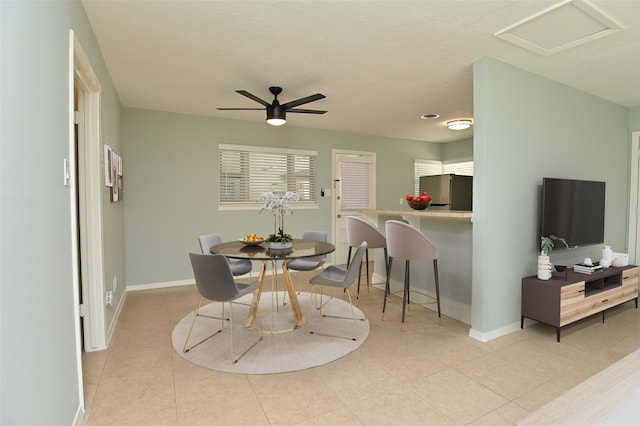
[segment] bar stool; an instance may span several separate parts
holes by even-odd
[[[414,303],[413,305],[425,307],[424,305],[437,302],[438,317],[441,318],[439,283],[437,262],[438,258],[438,251],[435,245],[418,229],[413,226],[403,222],[395,220],[390,220],[385,223],[386,234],[389,257],[388,267],[390,275],[393,259],[405,259],[405,269],[403,299],[402,322],[404,325],[406,308],[407,304],[412,305],[410,301],[410,292],[412,291],[434,300],[435,301],[424,303]],[[410,261],[433,261],[435,283],[436,297],[419,291],[410,289]],[[387,280],[387,287],[383,304],[383,320],[387,301],[386,295],[390,293],[389,285]]]
[[[351,253],[353,247],[359,247],[362,243],[366,241],[368,246],[365,254],[367,285],[368,290],[370,285],[369,278],[369,249],[382,248],[384,249],[386,280],[386,287],[388,288],[389,277],[387,243],[385,236],[375,227],[370,223],[360,217],[352,216],[348,216],[346,220],[347,238],[349,247],[347,264],[350,265]],[[361,272],[358,277],[357,293],[359,296],[361,277]]]

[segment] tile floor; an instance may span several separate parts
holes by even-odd
[[[632,301],[610,311],[604,323],[596,316],[563,329],[561,344],[555,341],[555,328],[536,324],[485,344],[469,337],[467,325],[445,317],[440,324],[434,312],[421,309],[411,310],[403,331],[400,326],[401,303],[392,303],[385,318],[381,320],[382,290],[363,290],[359,305],[370,321],[371,334],[358,350],[330,364],[303,371],[270,375],[241,375],[215,372],[190,364],[174,352],[170,337],[174,325],[194,308],[199,296],[194,285],[129,293],[109,350],[83,354],[83,369],[85,388],[85,425],[209,425],[244,424],[259,425],[405,425],[418,424],[441,425],[510,425],[604,368],[640,347],[640,316]]]

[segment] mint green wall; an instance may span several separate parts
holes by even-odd
[[[633,131],[640,131],[640,107],[638,107],[630,109],[630,130]]]
[[[440,159],[445,162],[450,161],[467,161],[473,159],[473,138],[469,138],[444,144],[441,145]]]
[[[491,59],[482,59],[474,63],[474,167],[473,283],[472,330],[482,334],[519,324],[521,277],[535,274],[539,241],[540,186],[543,176],[607,181],[605,241],[616,250],[625,251],[628,195],[629,149],[629,114],[628,109]],[[588,256],[598,259],[601,253],[601,246],[591,246],[580,249],[552,252],[552,263],[570,264]]]
[[[81,389],[79,383],[79,352],[76,344],[71,237],[71,189],[63,185],[63,158],[69,158],[70,122],[69,45],[71,28],[75,31],[96,71],[103,89],[103,118],[110,123],[114,144],[120,147],[119,104],[82,5],[79,1],[4,1],[0,2],[1,73],[0,182],[0,231],[1,235],[0,266],[0,425],[69,425],[81,420]],[[106,237],[105,264],[112,269],[120,268],[124,277],[124,244],[116,242],[117,238]],[[122,235],[121,212],[119,221],[108,211],[104,214],[105,234]]]
[[[251,211],[218,211],[218,143],[225,143],[285,147],[317,150],[318,187],[332,188],[331,149],[342,149],[375,152],[377,156],[377,208],[399,209],[398,200],[413,187],[413,158],[439,159],[441,146],[432,143],[300,128],[290,125],[278,128],[259,123],[131,109],[125,109],[123,123],[125,172],[125,214],[127,273],[127,282],[131,286],[193,279],[188,259],[188,251],[199,251],[197,235],[218,231],[227,240],[239,238],[248,231],[266,233],[272,226],[272,217],[258,213],[259,205]],[[293,216],[287,218],[287,230],[296,235],[309,228],[331,230],[331,197],[319,198],[319,210],[295,210]]]

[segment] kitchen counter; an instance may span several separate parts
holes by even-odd
[[[472,246],[473,230],[473,213],[469,211],[431,210],[413,210],[404,205],[405,208],[396,210],[370,209],[359,209],[358,212],[368,218],[384,233],[386,220],[393,219],[403,220],[421,230],[438,248],[439,255],[438,260],[442,309],[443,314],[467,324],[471,323]],[[433,271],[428,263],[411,262],[411,286],[430,295],[434,292]],[[404,267],[401,262],[399,266],[394,266],[391,279],[392,290],[402,289],[404,276]],[[384,260],[381,253],[376,253],[375,274],[381,277],[385,277]]]
[[[362,209],[359,209],[358,212],[368,216],[377,216],[381,215],[386,216],[399,216],[414,226],[420,228],[420,219],[426,218],[469,221],[471,223],[473,213],[469,211],[437,210],[432,210],[428,209],[422,210],[414,210],[410,209],[402,210]]]

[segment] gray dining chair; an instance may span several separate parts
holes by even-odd
[[[367,290],[369,290],[370,285],[369,262],[369,249],[384,248],[384,255],[386,278],[386,284],[389,280],[388,265],[388,259],[387,242],[385,237],[377,228],[367,221],[359,217],[349,215],[346,219],[346,224],[348,247],[348,253],[347,264],[350,263],[352,248],[357,247],[365,240],[368,246],[365,256]],[[359,295],[360,290],[361,274],[358,277],[357,295]]]
[[[312,271],[321,267],[326,263],[326,255],[322,255],[320,256],[315,256],[311,257],[299,258],[292,260],[287,263],[287,268],[291,271],[305,272]],[[305,231],[302,236],[302,239],[326,242],[329,234],[325,231]]]
[[[349,265],[346,270],[340,268],[332,264],[308,281],[312,287],[312,293],[309,302],[309,311],[307,319],[311,334],[338,337],[356,341],[358,338],[355,328],[357,321],[364,321],[365,318],[356,318],[354,310],[352,298],[350,292],[350,288],[353,284],[359,272],[362,260],[367,248],[367,242],[365,241],[357,248],[352,261]],[[314,305],[322,318],[332,318],[352,320],[354,325],[354,336],[331,335],[314,331],[311,326],[312,308]],[[326,302],[323,302],[323,287],[329,287],[342,289],[347,293],[351,311],[351,318],[323,314],[322,309],[335,298],[331,295]],[[315,290],[315,286],[321,286],[319,305],[315,300],[317,297]]]
[[[393,259],[405,259],[405,267],[403,297],[402,322],[404,324],[407,305],[427,307],[426,305],[433,303],[437,304],[438,317],[441,318],[440,297],[438,270],[438,252],[437,248],[420,230],[409,224],[395,220],[389,220],[385,224],[387,243],[389,255],[389,274],[391,271]],[[433,262],[436,297],[420,291],[410,289],[410,261]],[[433,300],[433,301],[425,303],[411,303],[410,296],[410,292],[414,292]],[[385,296],[383,304],[383,320],[386,307],[388,296]],[[387,283],[386,295],[390,295],[390,290]]]
[[[234,364],[258,343],[263,339],[262,333],[257,340],[237,358],[235,356],[233,338],[233,306],[237,299],[258,289],[260,282],[256,281],[249,284],[236,283],[226,258],[221,255],[210,255],[189,253],[197,289],[201,297],[194,312],[194,317],[183,347],[185,353],[223,331],[226,321],[224,317],[224,304],[229,302],[229,328],[231,355],[231,362]],[[189,340],[198,317],[203,317],[221,320],[220,329],[207,337],[188,347]],[[222,303],[222,318],[214,317],[200,313],[201,306],[205,300]]]
[[[233,275],[238,276],[249,273],[252,278],[252,264],[250,260],[246,259],[237,259],[227,258]],[[221,235],[217,233],[198,236],[202,254],[208,255],[211,254],[210,248],[223,242]]]

